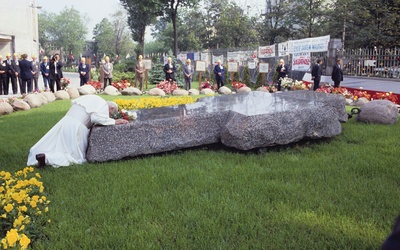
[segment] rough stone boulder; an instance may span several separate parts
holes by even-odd
[[[200,93],[200,94],[207,95],[213,95],[216,93],[214,91],[208,88],[205,88],[201,90]]]
[[[29,110],[31,108],[29,104],[26,102],[22,100],[18,99],[17,99],[12,102],[12,106],[15,111],[22,111]]]
[[[195,96],[200,94],[200,92],[196,89],[191,89],[187,92],[189,92],[189,95],[191,95]]]
[[[0,102],[0,115],[11,114],[13,111],[13,107],[7,102]]]
[[[78,88],[78,90],[81,96],[82,95],[87,95],[94,94],[96,93],[96,89],[92,86],[87,84],[85,85],[84,85]]]
[[[387,100],[375,100],[369,102],[365,104],[361,107],[361,111],[356,117],[357,121],[368,123],[377,124],[395,124],[398,120],[398,116],[399,112],[397,106],[393,103]]]
[[[107,86],[104,90],[103,94],[114,96],[120,95],[120,93],[117,88],[114,87],[114,86],[108,85],[110,86]]]
[[[367,98],[363,97],[360,98],[355,101],[354,100],[354,105],[357,106],[361,107],[366,104],[370,102]]]
[[[266,87],[263,86],[258,88],[257,89],[256,91],[266,92],[270,92],[269,91]]]
[[[149,95],[154,96],[164,96],[166,95],[164,91],[162,89],[156,88],[152,88],[154,89],[150,89],[148,93]]]
[[[43,101],[42,101],[41,97],[36,94],[29,94],[25,96],[23,100],[28,103],[31,108],[36,108],[42,106]]]
[[[189,92],[187,90],[181,89],[177,89],[173,91],[172,95],[177,96],[185,96],[189,95]]]
[[[37,94],[40,98],[42,101],[42,105],[48,104],[48,102],[49,102],[47,98],[43,93],[44,92],[40,93],[37,93]]]
[[[246,86],[244,87],[240,87],[242,88],[237,89],[237,93],[240,93],[251,92],[251,88],[250,88]]]
[[[56,99],[55,95],[51,92],[43,92],[42,95],[46,97],[48,101],[48,102],[52,102],[56,100]]]
[[[122,95],[141,95],[143,94],[142,91],[141,91],[137,88],[133,87],[130,87],[123,89],[121,92]]]
[[[56,98],[56,100],[66,100],[70,99],[70,97],[67,91],[63,90],[58,90],[60,91],[56,91],[54,94]]]
[[[74,99],[80,97],[80,94],[78,88],[68,88],[67,91],[71,99]]]
[[[222,95],[232,94],[232,93],[231,89],[227,88],[229,87],[223,86],[218,89],[218,93]]]
[[[88,143],[87,158],[88,162],[100,162],[168,151],[221,142],[228,146],[243,150],[274,145],[282,145],[306,139],[330,138],[341,133],[341,123],[343,114],[347,116],[343,96],[307,91],[293,91],[286,93],[267,93],[254,91],[253,92],[202,98],[195,103],[170,107],[138,110],[136,119],[125,125],[117,126],[96,126],[92,128]]]

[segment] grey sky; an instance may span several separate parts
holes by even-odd
[[[47,12],[58,13],[66,7],[73,7],[86,17],[88,32],[87,39],[92,39],[92,32],[95,25],[99,23],[104,17],[108,17],[112,14],[116,12],[120,7],[120,0],[53,0],[36,0],[36,5],[43,7],[39,12],[39,14],[41,10]],[[247,6],[250,6],[249,10],[252,15],[260,14],[264,11],[265,7],[265,0],[235,0],[240,7],[247,10]],[[150,40],[151,36],[147,34],[146,40]]]

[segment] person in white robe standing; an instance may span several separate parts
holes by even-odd
[[[110,117],[110,113],[114,113],[118,112],[118,106],[112,102],[108,102],[96,95],[86,95],[71,101],[72,105],[66,115],[51,129],[31,148],[28,157],[27,166],[41,165],[37,158],[38,154],[44,156],[44,163],[55,167],[68,166],[72,164],[82,164],[86,162],[86,152],[90,128],[94,125],[112,125],[125,124],[129,121],[122,119],[115,120]]]

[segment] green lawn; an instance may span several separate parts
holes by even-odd
[[[243,152],[233,151],[216,145],[114,162],[73,166],[56,169],[49,167],[39,170],[50,202],[49,216],[52,222],[46,230],[49,239],[35,244],[33,249],[378,249],[391,230],[394,221],[400,211],[399,189],[400,185],[399,163],[400,141],[400,125],[390,126],[361,124],[351,120],[343,125],[343,133],[332,139],[297,143],[293,145]],[[57,101],[39,108],[0,117],[1,142],[0,147],[0,169],[14,172],[25,166],[29,149],[65,114],[70,106],[70,101]],[[107,95],[106,100],[117,99]]]

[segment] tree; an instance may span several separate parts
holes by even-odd
[[[60,50],[60,55],[63,56],[62,49],[67,52],[71,52],[75,54],[82,52],[85,42],[85,35],[87,34],[87,30],[83,20],[84,19],[78,11],[72,7],[65,7],[58,15],[56,14],[40,13],[38,19],[39,23],[39,27],[43,28],[43,30],[40,30],[40,38],[47,42],[50,42],[57,46]]]
[[[105,54],[105,55],[109,55],[113,57],[115,56],[115,52],[113,46],[109,46],[113,44],[114,44],[114,32],[113,27],[111,23],[107,18],[103,18],[101,22],[95,25],[93,32],[93,39],[95,43],[94,50],[95,54],[101,56]]]
[[[128,24],[132,32],[133,40],[139,43],[139,45],[137,48],[136,54],[143,54],[144,50],[144,42],[146,27],[152,24],[156,21],[156,16],[161,16],[163,12],[162,9],[162,5],[159,1],[155,0],[148,0],[144,1],[138,0],[119,0],[123,6],[128,12]]]
[[[179,8],[183,7],[184,8],[191,8],[195,6],[199,3],[198,2],[197,0],[160,0],[163,4],[164,8],[163,7],[165,16],[169,18],[171,21],[173,29],[173,54],[176,58],[177,55],[178,47],[178,26],[177,28],[178,12]]]

